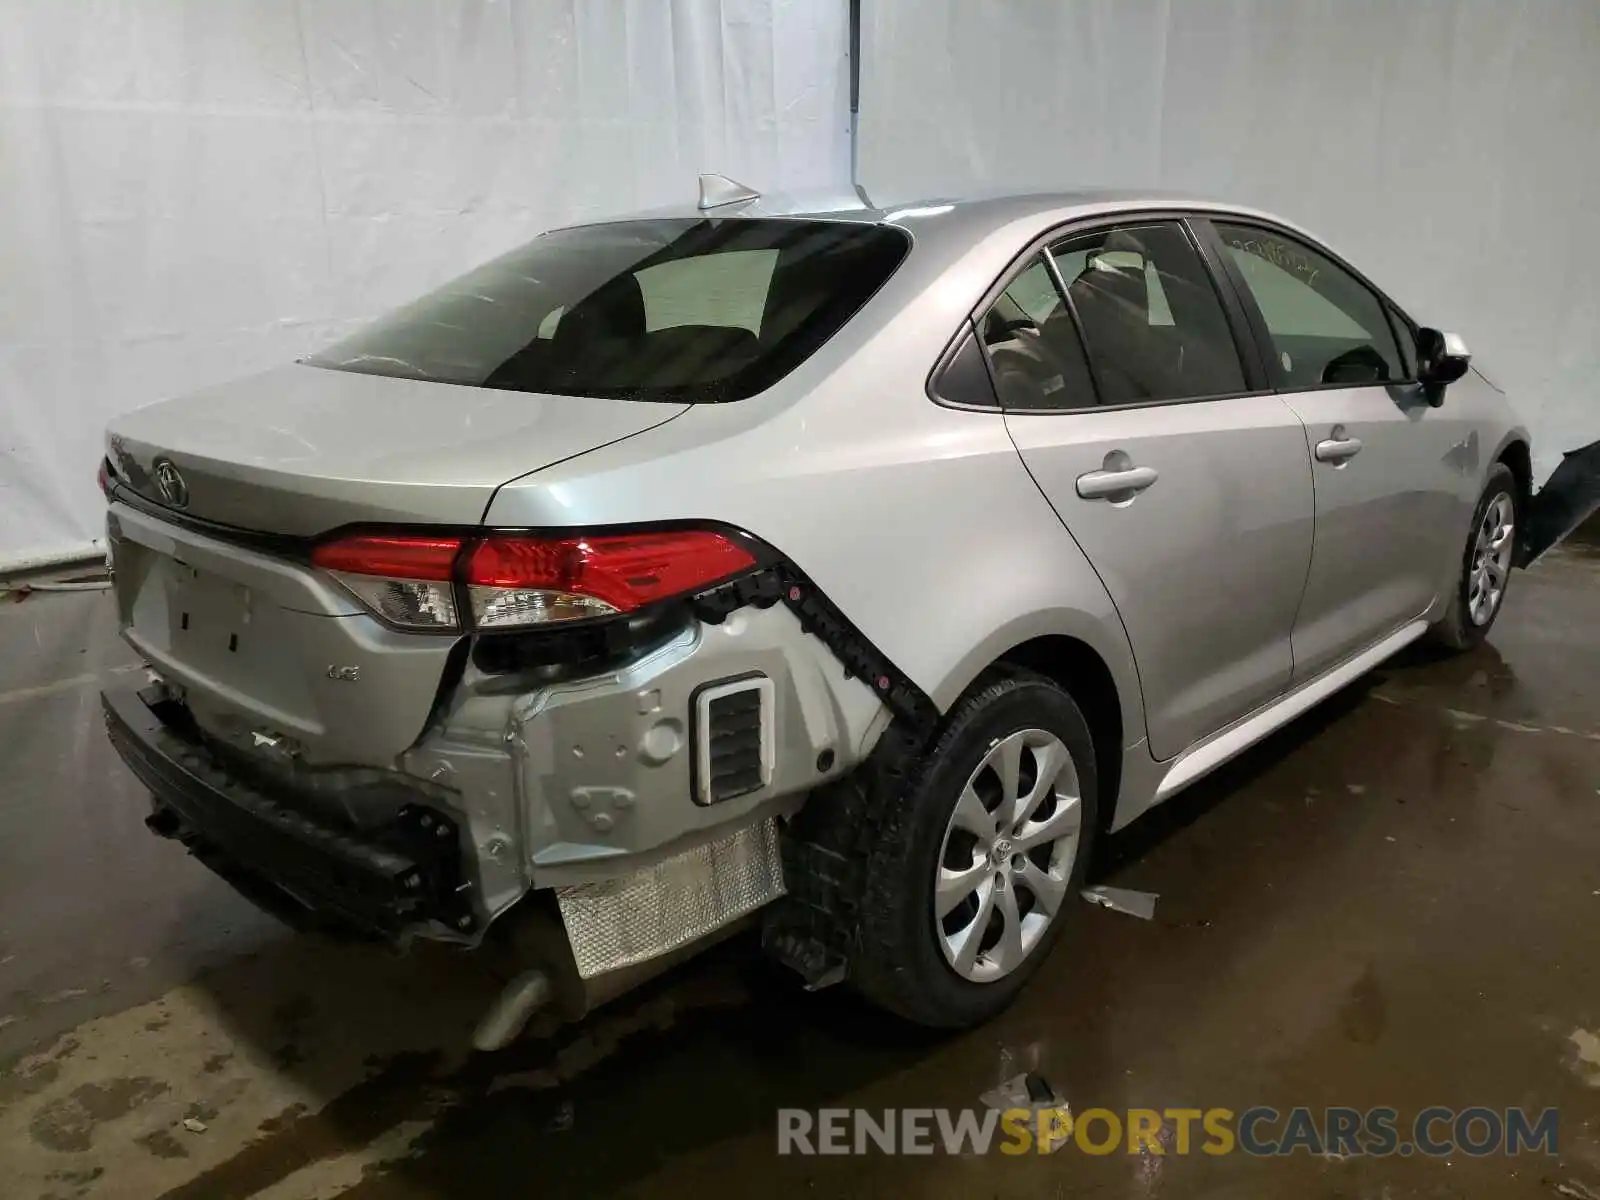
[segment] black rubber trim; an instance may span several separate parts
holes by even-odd
[[[1274,381],[1265,357],[1273,343],[1261,341],[1264,324],[1258,327],[1244,298],[1247,285],[1214,225],[1209,221],[1188,217],[1181,223],[1198,254],[1220,300],[1251,392],[1264,392],[1273,390]]]
[[[147,824],[157,834],[184,842],[200,860],[274,914],[286,917],[298,908],[310,920],[320,917],[360,932],[396,939],[433,920],[469,934],[477,924],[461,874],[460,831],[448,814],[421,804],[403,806],[393,824],[377,837],[357,836],[314,820],[288,804],[241,784],[217,766],[192,730],[186,728],[183,706],[129,690],[101,693],[109,741],[136,777],[152,792],[156,804]]]
[[[114,478],[106,492],[109,501],[123,504],[146,515],[212,539],[300,563],[308,562],[314,540],[283,534],[257,531],[206,520],[160,504],[137,492],[127,482]]]

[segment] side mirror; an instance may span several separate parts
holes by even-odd
[[[1419,330],[1417,336],[1418,377],[1423,386],[1425,397],[1430,405],[1438,407],[1443,403],[1445,387],[1464,376],[1470,365],[1470,355],[1464,342],[1458,335],[1424,327]]]

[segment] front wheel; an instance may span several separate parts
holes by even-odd
[[[955,706],[943,733],[904,789],[877,818],[867,840],[852,980],[867,998],[916,1023],[939,1028],[963,1028],[984,1021],[1008,1005],[1046,955],[1079,888],[1096,822],[1097,778],[1093,743],[1086,721],[1070,696],[1050,679],[1018,671],[986,682]]]
[[[1456,651],[1470,650],[1483,642],[1501,610],[1510,579],[1515,551],[1518,515],[1518,487],[1509,467],[1497,462],[1491,472],[1475,511],[1451,602],[1443,618],[1431,629],[1434,642]]]

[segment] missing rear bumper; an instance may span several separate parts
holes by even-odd
[[[238,783],[214,763],[201,740],[180,721],[181,707],[129,691],[102,693],[102,703],[109,739],[125,763],[155,797],[147,826],[156,834],[182,842],[200,860],[260,906],[293,925],[322,927],[398,940],[425,929],[469,939],[479,926],[461,870],[460,834],[449,815],[418,802],[400,805],[393,821],[380,831],[355,834],[320,822],[279,799]]]

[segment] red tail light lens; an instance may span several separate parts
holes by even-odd
[[[111,491],[112,479],[108,460],[103,458],[99,466],[97,474],[97,483],[102,495],[109,497]]]
[[[469,586],[475,623],[481,628],[540,624],[630,612],[656,601],[698,590],[753,568],[755,559],[746,548],[720,534],[705,529],[571,538],[488,537],[472,548],[463,565],[463,579]]]
[[[359,535],[320,545],[312,552],[312,564],[334,573],[344,586],[390,623],[406,628],[445,630],[461,627],[452,582],[466,584],[473,625],[482,629],[528,627],[631,612],[657,601],[700,590],[752,569],[757,561],[748,549],[724,535],[706,529],[560,538],[496,535],[478,539],[400,535]]]
[[[449,581],[452,577],[453,566],[462,546],[461,538],[434,538],[403,536],[355,536],[317,546],[312,553],[312,563],[332,571],[430,581]]]

